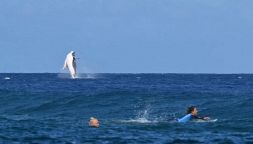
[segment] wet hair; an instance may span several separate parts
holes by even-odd
[[[189,114],[193,112],[196,107],[197,106],[190,106],[189,108],[188,106],[187,113],[188,114]]]

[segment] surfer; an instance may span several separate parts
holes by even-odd
[[[200,117],[199,118],[197,108],[195,106],[192,106],[188,107],[187,111],[187,115],[186,115],[183,117],[179,119],[178,118],[178,122],[187,122],[193,120],[208,120],[211,118],[207,117]]]
[[[76,63],[75,52],[74,51],[70,51],[72,52],[68,53],[65,60],[63,69],[68,68],[69,71],[72,78],[76,78],[76,74],[77,76],[76,71]]]
[[[99,122],[97,118],[91,117],[89,122],[89,126],[92,127],[98,128],[99,126]]]

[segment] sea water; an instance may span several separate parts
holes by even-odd
[[[11,74],[5,73],[0,75],[0,143],[108,143],[200,143],[253,143],[253,75],[240,74],[230,74],[226,75],[212,74],[96,74],[91,78],[84,75],[76,79],[71,79],[67,76],[63,76],[58,74]],[[197,106],[200,116],[208,116],[214,119],[219,119],[215,122],[201,122],[177,123],[174,119],[184,116],[187,107],[192,105]],[[97,117],[100,122],[100,128],[89,128],[88,123],[89,117]]]

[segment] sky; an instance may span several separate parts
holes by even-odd
[[[253,73],[253,0],[0,0],[0,73],[42,73],[46,72],[53,73],[57,73],[61,72],[66,54],[71,50],[75,51],[78,58],[78,71],[83,73],[87,72],[92,73]]]

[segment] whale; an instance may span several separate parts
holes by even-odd
[[[74,51],[70,51],[67,55],[64,63],[63,69],[68,69],[71,76],[71,78],[75,79],[76,78],[77,78],[76,66],[76,62],[75,53]]]

